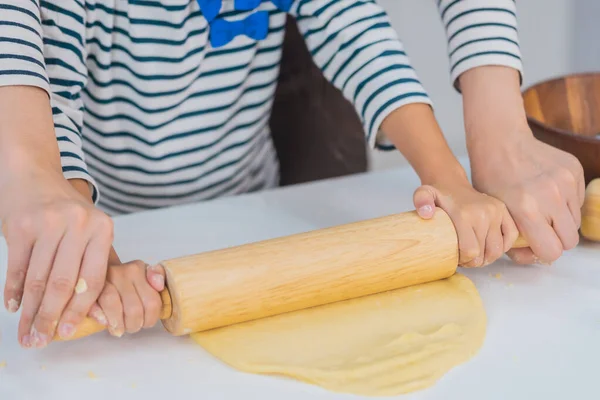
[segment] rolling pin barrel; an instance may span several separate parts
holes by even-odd
[[[405,213],[219,250],[163,262],[167,275],[166,280],[172,299],[172,315],[162,322],[166,329],[174,335],[183,335],[358,297],[446,278],[456,273],[458,258],[457,239],[453,224],[445,212],[439,209],[431,220],[423,220],[414,212]]]

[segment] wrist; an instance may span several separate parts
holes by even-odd
[[[531,131],[528,125],[522,96],[520,90],[520,79],[518,71],[509,67],[491,66],[485,66],[472,69],[461,75],[460,79],[463,96],[463,107],[467,145],[471,146],[475,144],[479,146],[488,143],[493,146],[501,145],[511,141],[521,140],[524,136],[532,136]]]
[[[416,171],[419,177],[422,185],[439,186],[459,186],[470,185],[467,174],[464,169],[453,157],[452,160],[448,160],[447,162],[440,165],[433,165],[429,168],[421,171]]]
[[[51,179],[58,178],[63,179],[62,170],[60,162],[56,163],[52,162],[54,160],[45,160],[40,157],[34,157],[29,151],[24,151],[14,146],[9,153],[4,154],[0,151],[0,191],[4,191],[7,187],[16,185],[17,186],[22,185],[24,181],[28,181],[32,179]]]
[[[92,190],[88,181],[87,181],[83,179],[76,178],[78,179],[69,179],[69,182],[72,187],[88,201],[88,202],[93,203],[92,194]]]

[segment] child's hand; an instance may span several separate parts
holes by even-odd
[[[494,198],[476,191],[468,182],[458,184],[454,182],[442,185],[425,185],[417,189],[414,194],[414,204],[419,215],[426,219],[433,217],[436,205],[441,208],[451,217],[458,235],[459,251],[459,265],[466,267],[479,267],[490,264],[499,258],[512,247],[519,234],[516,226],[504,203]]]
[[[134,261],[128,263],[111,266],[108,269],[106,283],[96,305],[90,310],[89,315],[101,324],[107,326],[109,333],[114,336],[121,337],[125,332],[134,333],[142,329],[154,326],[159,319],[162,304],[159,292],[164,289],[165,275],[164,269],[160,266],[150,267],[142,261]]]

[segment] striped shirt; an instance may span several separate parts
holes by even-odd
[[[222,47],[214,48],[209,41],[210,25],[196,0],[0,0],[0,85],[32,85],[45,89],[50,94],[55,130],[66,179],[83,178],[92,184],[95,200],[103,210],[115,214],[197,201],[277,186],[278,164],[268,126],[283,42],[286,12],[276,7],[276,1],[263,0],[254,11],[235,10],[234,0],[224,0],[219,16],[230,21],[242,20],[260,9],[269,12],[268,36],[260,41],[241,34]],[[327,77],[355,107],[362,120],[368,145],[376,147],[379,125],[393,110],[410,103],[431,103],[382,7],[370,0],[295,0],[288,12],[294,16],[315,61]],[[447,35],[452,83],[464,70],[483,65],[502,65],[521,70],[514,0],[436,0]]]

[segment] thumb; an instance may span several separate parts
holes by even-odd
[[[435,202],[437,197],[435,189],[433,187],[425,185],[418,188],[415,192],[413,196],[413,202],[419,216],[424,219],[429,219],[433,217],[435,213]]]
[[[165,286],[165,277],[166,275],[163,267],[159,264],[160,265],[156,265],[147,267],[146,272],[146,277],[148,282],[156,291],[160,292],[164,290]]]

